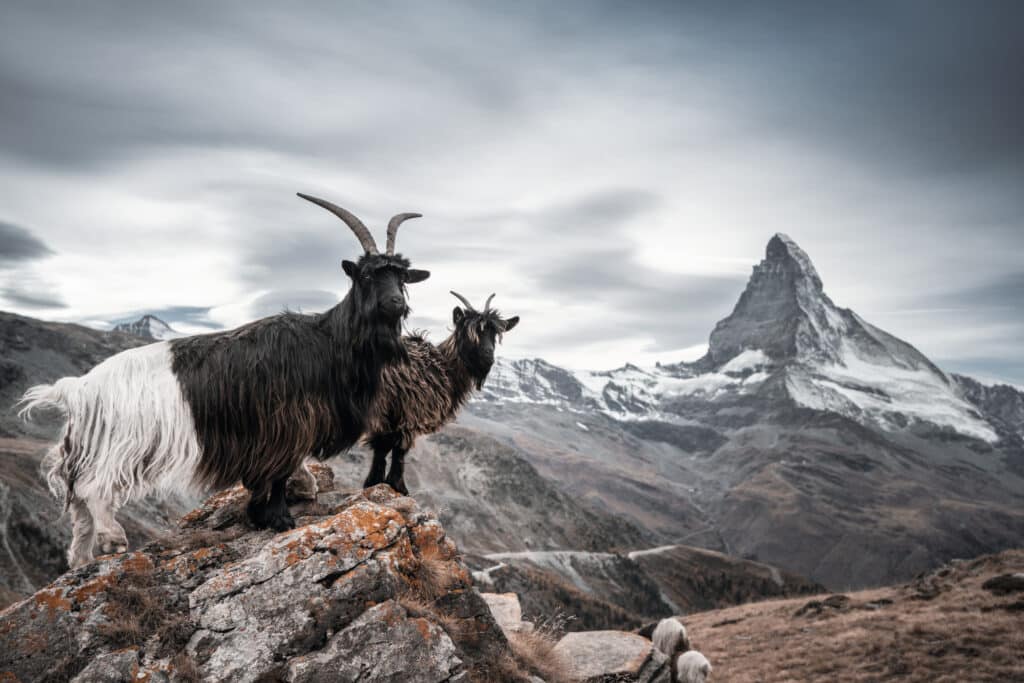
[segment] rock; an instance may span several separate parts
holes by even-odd
[[[999,595],[1007,594],[1011,592],[1024,591],[1024,573],[1014,573],[1012,574],[1004,574],[993,577],[984,582],[981,587],[985,589]]]
[[[804,604],[794,615],[795,617],[829,615],[835,613],[843,612],[849,609],[851,601],[847,595],[836,594],[829,596],[823,600],[812,600]]]
[[[650,641],[636,634],[620,631],[568,632],[555,647],[554,654],[567,664],[572,679],[588,683],[617,681],[643,683],[669,683],[670,677],[668,658],[654,648]]]
[[[522,622],[522,612],[518,596],[514,593],[481,593],[481,596],[487,604],[492,614],[499,625],[506,634],[511,631],[530,630],[525,625],[529,622]]]
[[[508,643],[436,518],[384,485],[351,495],[333,490],[333,482],[321,472],[319,501],[291,507],[299,527],[284,533],[251,530],[245,519],[246,493],[239,487],[219,493],[183,518],[176,534],[131,553],[105,557],[62,576],[48,586],[0,613],[0,680],[37,681],[297,681],[427,681],[489,680],[495,662],[511,657]]]
[[[416,683],[430,683],[448,680],[459,671],[461,663],[452,640],[440,626],[422,618],[412,618],[402,606],[394,601],[387,601],[368,609],[350,625],[333,636],[320,651],[291,659],[284,679],[291,683],[314,683],[325,680],[340,681],[389,680]]]

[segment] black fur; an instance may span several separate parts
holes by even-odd
[[[283,502],[284,482],[309,454],[324,458],[351,447],[365,430],[368,409],[377,391],[382,368],[406,358],[400,337],[401,325],[409,310],[405,302],[405,283],[425,279],[425,271],[410,271],[409,262],[400,256],[365,255],[356,263],[343,263],[353,285],[339,304],[325,313],[309,315],[286,312],[250,323],[234,330],[171,341],[174,371],[193,417],[202,453],[196,479],[209,487],[225,487],[240,480],[252,493],[249,515],[255,525],[281,529],[295,526]]]

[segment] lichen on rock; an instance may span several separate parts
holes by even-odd
[[[0,680],[35,681],[347,681],[404,681],[495,680],[492,663],[508,657],[509,646],[436,517],[384,485],[352,494],[335,490],[329,468],[316,467],[318,500],[293,506],[298,528],[284,533],[251,530],[244,516],[247,494],[239,487],[218,493],[183,519],[177,531],[134,552],[99,558],[89,565],[67,573],[37,593],[0,613]]]

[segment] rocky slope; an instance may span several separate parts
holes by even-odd
[[[142,345],[145,341],[135,336],[119,332],[104,332],[73,324],[53,323],[0,311],[0,436],[14,436],[25,434],[47,437],[54,435],[53,423],[37,426],[23,422],[17,418],[12,408],[26,388],[35,384],[51,382],[61,377],[81,375],[106,358],[122,350]]]
[[[65,554],[70,538],[70,526],[63,517],[61,508],[47,490],[39,473],[39,454],[50,444],[29,438],[13,439],[0,438],[0,608],[31,593],[67,569]],[[130,504],[121,510],[118,516],[127,533],[131,547],[138,547],[173,528],[177,520],[197,503],[193,499],[175,496],[162,499],[148,499]]]
[[[1003,682],[1024,680],[1024,551],[1016,550],[969,560],[959,560],[917,577],[908,584],[855,593],[769,601],[697,614],[684,618],[694,648],[704,653],[714,665],[713,679],[741,683],[768,681],[848,681],[852,683],[895,680],[920,682],[951,681]]]
[[[318,474],[322,491],[318,501],[294,508],[300,527],[282,534],[252,531],[243,520],[246,495],[239,487],[219,494],[184,519],[177,533],[133,552],[104,558],[64,575],[49,586],[0,613],[0,681],[322,681],[326,680],[455,681],[527,680],[506,641],[440,524],[415,503],[383,486],[350,496],[334,490],[326,467]]]
[[[877,585],[903,579],[955,557],[966,557],[1019,545],[1024,535],[1024,513],[1018,505],[1024,490],[1024,394],[1009,386],[987,387],[967,378],[947,376],[918,350],[831,302],[809,257],[788,236],[774,236],[733,311],[711,333],[708,354],[699,361],[642,368],[630,365],[608,372],[571,372],[535,359],[500,363],[461,424],[508,443],[548,478],[593,508],[613,511],[666,542],[695,545],[769,563],[834,587]]]
[[[480,590],[517,593],[526,619],[530,620],[561,612],[572,618],[565,627],[570,631],[606,629],[634,629],[645,623],[672,615],[680,615],[771,598],[813,594],[825,590],[821,585],[770,566],[688,546],[675,545],[633,551],[623,554],[570,551],[533,551],[466,556]]]

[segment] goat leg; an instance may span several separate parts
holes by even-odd
[[[407,496],[409,492],[404,481],[404,458],[408,450],[397,445],[392,451],[391,464],[390,470],[385,481],[395,491]]]

